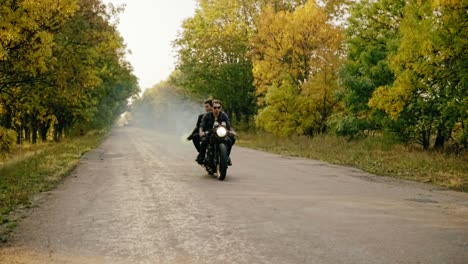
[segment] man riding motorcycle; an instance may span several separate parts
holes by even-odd
[[[200,114],[198,117],[196,125],[192,132],[187,138],[188,141],[192,140],[193,144],[199,154],[200,150],[200,141],[201,139],[199,134],[201,123],[205,114],[212,111],[212,99],[206,99],[203,104],[205,111],[205,113]]]
[[[196,161],[200,164],[203,164],[205,158],[206,150],[208,143],[208,139],[206,136],[206,132],[212,129],[216,121],[220,124],[225,124],[226,128],[229,132],[228,135],[229,139],[227,146],[227,151],[228,159],[227,161],[228,165],[232,165],[230,157],[231,150],[236,140],[235,137],[235,133],[230,122],[229,118],[226,113],[221,110],[221,102],[218,100],[212,100],[212,111],[205,114],[201,122],[199,134],[201,139],[200,151]]]

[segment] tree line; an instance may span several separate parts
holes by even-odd
[[[173,44],[177,52],[177,68],[170,78],[170,83],[184,89],[184,93],[200,98],[211,96],[222,100],[228,113],[237,121],[255,120],[255,126],[279,136],[298,135],[314,135],[332,132],[351,138],[366,135],[390,132],[404,142],[421,144],[424,149],[454,147],[460,150],[468,148],[468,51],[467,17],[468,2],[463,0],[362,0],[358,1],[346,0],[303,1],[297,0],[199,0],[195,14],[183,22],[182,29]]]
[[[0,142],[4,151],[8,150],[8,139],[14,138],[19,143],[24,140],[35,143],[39,140],[46,141],[49,137],[59,141],[66,133],[95,128],[101,128],[110,124],[127,106],[127,99],[138,92],[137,80],[130,65],[125,59],[126,47],[122,38],[116,30],[116,16],[122,9],[111,5],[107,6],[99,0],[2,0],[0,6]]]

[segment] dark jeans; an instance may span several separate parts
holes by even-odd
[[[192,140],[193,144],[197,151],[198,152],[200,152],[200,138],[199,134],[196,134],[192,136]]]
[[[227,148],[228,154],[229,157],[231,152],[232,146],[235,144],[236,140],[236,139],[234,135],[228,135],[228,136],[230,139],[230,144],[228,144],[228,150]]]

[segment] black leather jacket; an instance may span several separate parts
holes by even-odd
[[[197,121],[196,126],[193,130],[190,136],[191,137],[192,137],[199,133],[199,132],[203,118],[206,113],[204,113],[199,115]]]
[[[201,124],[200,128],[200,132],[204,132],[208,131],[212,129],[214,125],[214,122],[217,121],[220,125],[223,121],[224,122],[226,123],[226,127],[228,130],[232,130],[232,128],[231,123],[226,113],[221,111],[216,121],[215,118],[215,117],[213,112],[206,113],[203,118]]]

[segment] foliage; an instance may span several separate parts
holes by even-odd
[[[72,17],[78,8],[78,0],[72,0],[57,1],[51,0],[24,0],[20,1],[16,0],[3,0],[0,9],[1,24],[0,37],[0,61],[1,65],[0,70],[0,94],[12,94],[17,89],[19,85],[45,81],[40,75],[50,67],[49,62],[52,52],[54,34],[63,23]]]
[[[38,137],[45,141],[48,133],[53,132],[55,140],[60,140],[66,132],[76,128],[85,128],[100,127],[111,124],[115,117],[124,111],[127,104],[127,98],[138,92],[137,81],[129,64],[123,60],[125,53],[125,46],[115,27],[110,21],[122,9],[106,7],[100,0],[70,0],[58,1],[42,0],[36,1],[22,0],[20,1],[4,1],[0,9],[1,24],[0,69],[0,125],[16,130],[18,135],[22,135],[26,141],[37,142]]]
[[[196,96],[204,98],[211,96],[219,99],[225,102],[224,107],[229,114],[250,116],[254,113],[254,106],[251,63],[245,56],[248,46],[248,38],[252,31],[248,21],[251,19],[249,12],[251,11],[247,3],[236,1],[219,0],[217,1],[200,1],[199,7],[196,11],[194,16],[184,21],[182,26],[183,31],[174,42],[174,46],[178,49],[178,66],[179,74],[171,81],[177,86],[183,87]]]
[[[435,1],[409,1],[405,7],[404,18],[400,27],[401,41],[398,51],[391,59],[391,68],[396,75],[396,79],[393,85],[379,87],[374,93],[369,103],[370,106],[385,111],[392,119],[401,121],[405,126],[414,128],[406,133],[407,138],[420,142],[424,149],[428,149],[434,135],[435,137],[434,148],[441,148],[452,136],[456,127],[461,128],[463,135],[467,135],[466,124],[468,115],[467,64],[468,34],[466,28],[468,21],[466,14],[468,3],[464,1]],[[466,136],[462,136],[460,144],[467,148]]]
[[[287,136],[293,134],[303,134],[307,126],[307,121],[301,113],[301,109],[305,108],[305,100],[300,95],[297,89],[291,82],[286,81],[280,86],[273,85],[270,88],[265,99],[267,106],[260,111],[256,121],[256,125],[279,136]]]
[[[341,136],[347,137],[350,139],[356,138],[355,137],[364,134],[362,133],[369,125],[365,120],[357,118],[351,115],[346,115],[342,116],[338,115],[329,120],[330,123],[336,135]]]
[[[16,135],[15,131],[1,127],[0,128],[0,157],[8,153],[15,148],[16,144]]]
[[[364,0],[352,5],[350,11],[349,25],[346,30],[346,42],[347,52],[344,64],[340,71],[340,80],[343,86],[344,90],[341,96],[347,110],[343,122],[349,125],[342,126],[338,133],[353,136],[359,134],[364,130],[374,130],[381,129],[388,121],[382,112],[368,106],[368,102],[374,91],[379,87],[393,84],[395,76],[389,66],[389,57],[397,52],[398,46],[400,41],[399,26],[403,17],[404,0],[380,0],[376,1]],[[348,127],[351,131],[345,131]]]
[[[311,1],[302,6],[298,7],[292,12],[284,11],[275,12],[272,8],[266,8],[257,21],[258,32],[253,39],[253,49],[252,53],[253,69],[259,106],[264,108],[259,111],[257,119],[257,125],[277,135],[324,133],[327,129],[326,124],[338,103],[334,94],[338,89],[336,71],[340,63],[341,30],[329,23],[327,13]]]
[[[194,16],[185,20],[182,26],[182,31],[174,42],[174,47],[178,50],[177,75],[170,81],[177,86],[182,87],[198,98],[214,97],[224,102],[224,108],[229,115],[238,119],[248,119],[256,113],[255,94],[253,83],[252,61],[248,55],[251,50],[251,38],[256,32],[256,26],[254,22],[266,6],[276,11],[287,10],[291,11],[305,4],[305,0],[249,0],[241,1],[219,0],[211,1],[199,0],[197,9]]]

